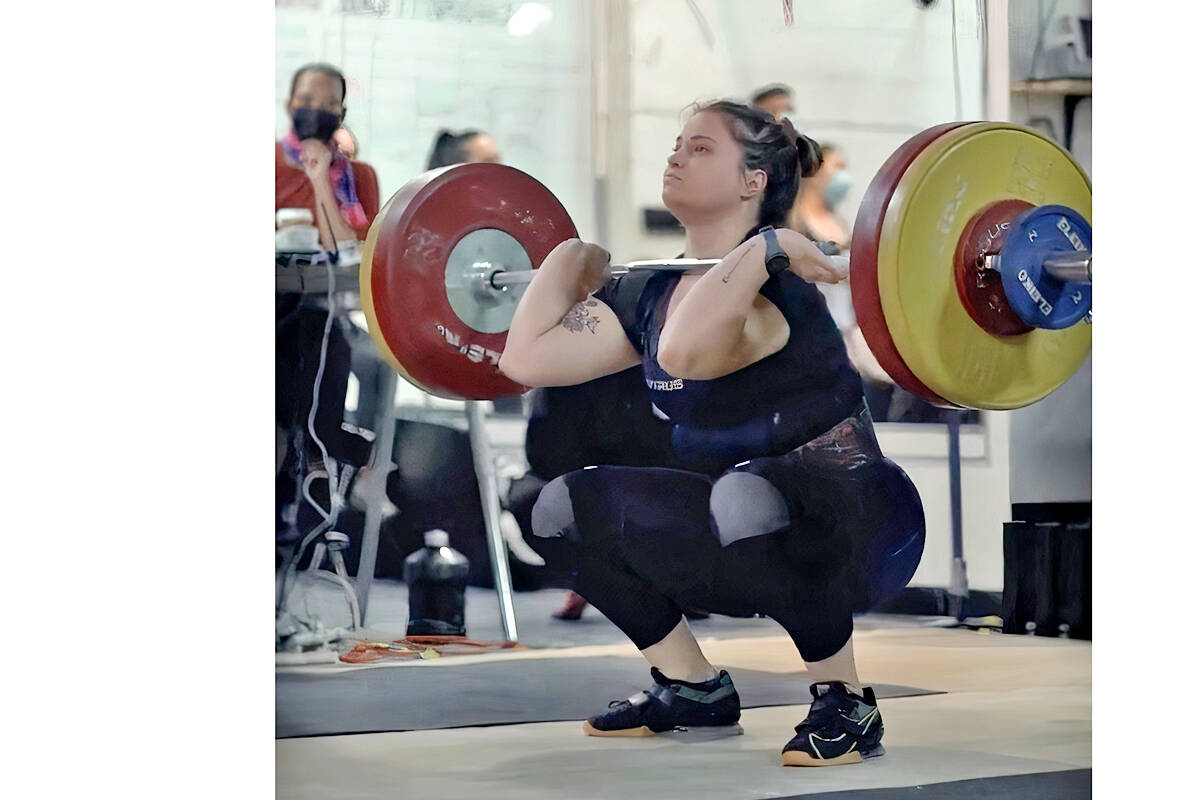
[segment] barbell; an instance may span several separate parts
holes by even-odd
[[[855,314],[864,338],[880,365],[898,385],[936,406],[1011,410],[1037,401],[1065,382],[1086,359],[1091,343],[1091,188],[1087,175],[1063,148],[1035,131],[1008,123],[960,122],[937,125],[913,136],[890,156],[869,184],[856,217],[847,265]],[[528,390],[500,374],[497,367],[516,304],[542,261],[558,243],[578,235],[569,215],[552,193],[534,178],[510,166],[482,163],[453,165],[415,177],[387,202],[369,229],[362,257],[360,289],[369,330],[385,359],[407,380],[430,394],[455,399],[494,399]],[[714,266],[718,259],[669,259],[612,265],[611,275],[640,270],[696,270]]]

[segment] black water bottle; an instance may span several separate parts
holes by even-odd
[[[403,575],[408,588],[408,620],[406,636],[465,636],[465,593],[469,569],[469,559],[449,546],[449,536],[444,530],[431,530],[424,534],[425,546],[407,557],[404,562]]]

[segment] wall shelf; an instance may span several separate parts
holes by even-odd
[[[1063,78],[1059,79],[1041,79],[1012,82],[1011,91],[1015,94],[1063,97],[1064,133],[1063,144],[1069,152],[1073,146],[1074,112],[1079,103],[1092,96],[1092,81],[1089,77],[1084,79],[1072,78]]]
[[[1010,88],[1013,93],[1026,94],[1065,95],[1073,95],[1090,96],[1092,92],[1092,79],[1061,78],[1063,79],[1047,79],[1015,81]]]

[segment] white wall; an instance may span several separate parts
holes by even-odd
[[[977,119],[982,117],[982,45],[974,0],[944,1],[925,11],[905,0],[808,0],[796,4],[794,25],[785,28],[779,0],[696,0],[699,19],[682,0],[645,0],[630,3],[631,64],[631,197],[613,199],[613,216],[627,215],[625,240],[613,241],[616,258],[659,256],[679,250],[681,237],[646,236],[634,215],[644,206],[661,207],[661,171],[668,151],[682,123],[681,111],[693,101],[729,97],[745,101],[754,88],[773,82],[785,82],[796,90],[794,122],[807,134],[821,141],[830,140],[844,147],[856,183],[842,208],[856,209],[871,177],[901,142],[926,127],[957,118],[952,41],[957,41],[962,118]]]
[[[484,129],[495,138],[506,163],[528,172],[545,184],[562,202],[583,234],[592,236],[594,216],[591,168],[590,59],[586,5],[568,0],[542,0],[553,12],[553,20],[527,37],[510,36],[505,22],[519,3],[491,1],[460,5],[390,2],[386,14],[343,13],[341,0],[294,0],[276,7],[276,135],[281,135],[290,125],[284,109],[293,70],[310,61],[327,61],[341,68],[348,79],[347,124],[360,140],[360,159],[369,162],[379,173],[382,202],[425,168],[435,133],[440,127]],[[370,4],[362,0],[345,4],[356,8]]]

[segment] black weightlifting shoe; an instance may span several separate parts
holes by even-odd
[[[690,732],[697,730],[712,735],[738,735],[743,732],[738,722],[740,715],[740,699],[727,672],[722,670],[717,677],[702,683],[691,683],[667,678],[657,668],[651,667],[651,673],[655,686],[625,700],[611,701],[608,713],[589,718],[583,724],[585,735],[608,737],[640,737],[673,732]]]
[[[884,755],[882,744],[883,726],[873,689],[865,687],[861,696],[849,692],[842,682],[814,683],[810,688],[814,698],[807,718],[795,728],[797,735],[786,744],[782,752],[783,766],[823,766],[858,763],[864,759]]]

